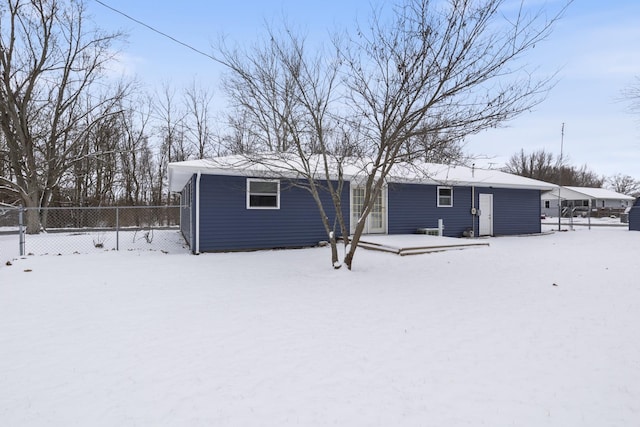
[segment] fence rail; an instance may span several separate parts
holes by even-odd
[[[4,240],[16,238],[15,244],[21,257],[27,254],[55,254],[107,250],[153,249],[166,251],[182,248],[184,242],[179,232],[180,212],[181,206],[132,206],[98,207],[0,208],[0,236]]]

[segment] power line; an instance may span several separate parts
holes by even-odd
[[[219,63],[223,62],[213,56],[202,51],[186,43],[179,40],[174,37],[147,24],[119,10],[108,5],[100,0],[94,0],[99,4],[108,9],[123,16],[128,19],[162,36],[171,40],[176,43],[212,60]]]

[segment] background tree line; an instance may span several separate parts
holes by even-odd
[[[0,203],[35,208],[64,205],[81,206],[160,204],[172,202],[166,190],[167,162],[220,154],[212,125],[212,91],[195,83],[178,91],[168,86],[150,96],[134,81],[114,77],[111,69],[124,36],[121,32],[107,32],[95,27],[89,18],[84,1],[48,0],[2,0],[0,8]],[[29,210],[34,216],[28,223],[37,223],[38,210]]]
[[[218,61],[227,71],[220,84],[228,102],[225,116],[213,116],[213,90],[194,83],[180,90],[167,85],[148,95],[136,82],[115,78],[111,68],[124,34],[104,31],[92,25],[82,0],[0,0],[0,203],[28,207],[27,232],[38,232],[46,206],[158,205],[175,202],[167,191],[167,165],[171,162],[237,153],[268,166],[289,167],[314,198],[332,246],[333,265],[339,265],[333,235],[350,236],[341,213],[341,192],[345,161],[361,169],[362,209],[350,222],[356,226],[351,246],[345,238],[345,262],[350,268],[357,241],[393,167],[398,164],[413,166],[417,160],[461,164],[467,159],[462,144],[466,137],[508,121],[542,101],[553,84],[553,77],[535,76],[521,64],[527,52],[546,39],[572,0],[568,0],[552,12],[543,7],[535,9],[505,7],[506,0],[408,0],[373,10],[369,22],[335,34],[327,45],[309,47],[308,40],[292,27],[267,28],[267,34],[252,45],[238,46],[221,43],[213,48]],[[584,167],[575,169],[543,152],[526,155],[523,151],[506,165],[508,171],[555,183],[561,175],[563,184],[601,186],[604,180]],[[320,193],[329,191],[332,205],[322,204]],[[326,209],[336,212],[337,218],[329,220]]]
[[[194,85],[185,91],[179,100],[169,87],[152,99],[141,95],[132,82],[115,81],[108,71],[122,34],[105,32],[90,23],[82,0],[6,0],[0,4],[0,65],[3,73],[0,88],[0,119],[3,172],[0,184],[10,203],[20,203],[29,208],[26,232],[38,232],[45,207],[63,203],[79,205],[162,203],[170,198],[165,192],[167,162],[238,152],[254,161],[291,168],[314,198],[332,248],[333,266],[339,266],[334,236],[339,233],[345,241],[345,263],[350,268],[358,240],[392,170],[399,162],[412,167],[416,160],[455,161],[462,155],[459,144],[465,137],[510,120],[541,102],[552,85],[552,77],[535,76],[521,64],[527,52],[546,39],[571,0],[552,12],[545,8],[507,7],[507,0],[407,0],[373,9],[367,24],[336,32],[325,45],[309,47],[304,35],[285,25],[282,29],[268,28],[266,34],[252,45],[239,46],[218,44],[215,55],[227,71],[222,84],[230,104],[223,137],[216,137],[211,124],[211,95]],[[361,211],[350,220],[354,227],[351,245],[342,212],[343,167],[346,160],[360,169],[359,191],[364,191]],[[332,203],[325,205],[319,194],[329,192]],[[336,212],[336,218],[328,219],[327,211]]]
[[[618,174],[607,177],[600,175],[589,169],[586,165],[578,166],[570,165],[567,156],[563,158],[545,150],[541,149],[528,154],[523,150],[511,156],[504,167],[504,171],[518,175],[543,181],[565,186],[592,187],[605,187],[620,193],[635,196],[640,195],[640,182],[629,175]]]
[[[175,88],[167,84],[156,93],[148,94],[132,81],[115,80],[109,70],[124,34],[116,32],[109,33],[94,27],[86,13],[84,3],[59,0],[20,1],[9,0],[0,5],[0,66],[2,70],[0,94],[0,203],[42,207],[63,205],[84,206],[162,204],[173,201],[166,190],[168,162],[235,153],[245,153],[266,148],[287,151],[293,131],[285,126],[287,116],[272,114],[273,123],[269,125],[267,115],[257,116],[249,103],[242,101],[241,80],[227,79],[224,88],[232,100],[232,107],[225,117],[214,117],[213,107],[214,101],[213,90],[194,81],[189,87]],[[506,171],[545,181],[580,186],[609,186],[623,193],[638,192],[638,182],[630,176],[602,177],[585,166],[575,167],[543,150],[528,154],[523,151],[514,155],[505,166]],[[411,153],[433,162],[465,162],[465,154],[461,147],[459,135],[453,135],[451,125],[448,131],[417,132],[403,145],[412,144]],[[270,54],[272,70],[278,55],[283,43],[274,43],[254,55]],[[344,122],[336,133],[356,141],[359,128],[348,128]],[[238,68],[244,58],[229,50],[225,52],[227,61]],[[286,112],[287,104],[268,106],[275,112]],[[633,87],[627,96],[637,102],[637,90]],[[356,148],[356,143],[352,142],[346,153]],[[215,126],[224,122],[224,131]],[[361,81],[366,84],[367,76],[361,76]],[[270,82],[262,81],[264,90]],[[290,78],[291,89],[296,82]],[[419,52],[404,52],[419,56]]]
[[[146,94],[135,82],[114,78],[110,69],[124,34],[102,31],[91,23],[82,0],[3,0],[0,5],[0,203],[31,207],[27,232],[38,232],[40,208],[60,205],[83,206],[159,204],[175,202],[167,192],[167,163],[237,153],[264,163],[286,163],[297,175],[306,179],[330,238],[338,226],[346,236],[344,218],[330,224],[317,194],[329,190],[335,210],[341,212],[340,189],[343,163],[348,157],[362,160],[364,200],[346,263],[350,266],[357,240],[394,164],[421,161],[465,163],[461,142],[468,136],[501,124],[540,103],[552,86],[552,77],[534,77],[518,62],[538,43],[546,39],[571,0],[552,13],[544,9],[502,9],[506,0],[448,1],[408,0],[389,6],[389,17],[376,8],[368,24],[334,35],[328,46],[308,48],[305,38],[292,28],[268,29],[267,35],[251,46],[216,46],[218,61],[227,68],[221,85],[229,102],[225,117],[213,117],[214,92],[195,83],[181,90],[167,85],[153,95]],[[556,166],[565,184],[600,186],[603,181],[584,167],[577,170],[559,162]],[[548,166],[546,157],[527,163],[523,152],[521,164],[513,164],[515,174],[539,173]],[[553,170],[533,177],[552,181]],[[330,182],[337,176],[336,188]]]
[[[352,108],[361,104],[380,103],[371,110],[357,113],[386,132],[395,120],[405,126],[394,135],[400,142],[391,150],[407,159],[417,157],[436,162],[460,162],[465,156],[460,143],[465,135],[497,124],[540,101],[547,82],[519,81],[494,93],[487,92],[484,99],[469,97],[469,89],[484,84],[501,69],[500,58],[506,64],[547,36],[553,19],[546,21],[536,14],[523,20],[520,34],[482,34],[503,1],[487,0],[476,5],[453,0],[450,10],[437,11],[430,1],[410,1],[393,7],[397,15],[395,27],[384,27],[379,16],[373,18],[369,34],[358,28],[350,44],[361,49],[334,44],[335,52],[323,52],[308,63],[301,40],[294,33],[288,46],[282,34],[271,33],[271,43],[253,51],[238,52],[220,46],[220,55],[231,72],[222,86],[231,103],[225,117],[213,117],[214,91],[195,82],[188,87],[176,89],[167,84],[154,94],[146,93],[136,82],[115,78],[111,69],[126,34],[98,29],[87,14],[85,2],[61,0],[1,0],[0,9],[0,203],[30,207],[162,204],[172,201],[167,191],[167,162],[270,149],[284,152],[294,146],[300,113],[300,91],[315,92],[320,103],[326,94],[336,98],[335,87],[347,80],[338,76],[338,65],[350,65]],[[334,113],[324,115],[323,125],[345,154],[363,154],[361,140],[372,129],[366,121],[339,120]],[[242,87],[242,67],[252,60],[264,70],[259,89],[271,97],[270,111],[262,115],[247,101],[249,87]],[[402,103],[407,96],[417,95],[423,90],[422,101],[430,108],[412,110]],[[324,129],[317,129],[305,148],[316,153],[321,146]],[[375,117],[386,102],[396,102],[396,116]],[[445,104],[455,96],[467,96],[468,111],[459,111],[454,104]],[[271,72],[290,72],[282,87]],[[296,72],[292,66],[307,67],[307,87],[302,87],[302,67]],[[446,85],[443,92],[429,99],[429,89]],[[469,65],[463,75],[452,66],[459,64]],[[393,92],[394,99],[375,99],[381,94]],[[336,59],[334,64],[320,69],[322,62]],[[396,43],[392,49],[382,50],[386,42]],[[319,72],[326,72],[333,80],[321,79]],[[288,93],[289,99],[277,99],[281,93]],[[374,59],[367,64],[358,55]],[[420,37],[407,37],[413,30]],[[468,44],[460,45],[465,36]]]

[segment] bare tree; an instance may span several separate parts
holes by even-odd
[[[586,164],[579,167],[569,167],[567,166],[563,167],[562,176],[562,185],[569,186],[589,187],[600,188],[603,186],[605,180],[604,178],[588,168]]]
[[[206,157],[214,150],[213,143],[213,137],[211,121],[211,104],[213,100],[213,93],[193,81],[191,85],[184,92],[184,101],[186,109],[186,114],[185,119],[188,138],[195,149],[196,155],[198,159],[202,159]]]
[[[370,160],[367,178],[363,184],[364,198],[363,207],[344,262],[350,267],[368,215],[372,210],[390,172],[396,163],[413,158],[415,148],[411,142],[424,140],[421,136],[446,134],[448,141],[456,141],[487,128],[498,126],[540,102],[553,82],[547,78],[537,80],[517,65],[523,56],[549,35],[553,24],[564,10],[547,18],[543,10],[526,13],[523,2],[514,14],[508,13],[504,0],[486,0],[482,1],[452,0],[445,2],[426,0],[408,0],[396,8],[390,22],[380,13],[375,14],[368,28],[361,28],[341,52],[346,69],[345,81],[353,120],[361,120],[365,138],[366,155]],[[423,144],[419,144],[417,150],[424,150]]]
[[[524,55],[550,34],[552,25],[565,9],[547,19],[542,11],[526,14],[522,6],[512,17],[507,13],[504,0],[452,0],[445,2],[425,0],[407,0],[395,9],[389,22],[378,9],[367,28],[359,28],[353,37],[335,37],[331,54],[325,57],[322,50],[312,58],[306,54],[303,40],[287,28],[282,36],[271,31],[266,42],[248,51],[221,49],[224,60],[230,71],[224,84],[236,110],[248,113],[248,126],[256,143],[252,152],[287,153],[276,157],[281,164],[283,160],[307,182],[313,195],[325,183],[329,188],[339,221],[340,191],[331,188],[333,181],[341,187],[345,162],[360,166],[360,178],[356,184],[364,192],[362,210],[354,215],[355,229],[343,261],[351,269],[355,252],[369,215],[375,208],[387,178],[396,164],[426,158],[430,152],[443,159],[468,135],[499,125],[539,103],[553,83],[549,78],[535,79],[517,64]],[[327,233],[332,236],[335,230],[318,203]],[[347,243],[349,234],[343,218],[339,229]],[[252,154],[256,162],[271,156]]]
[[[304,39],[290,32],[283,37],[270,30],[267,41],[256,45],[251,49],[243,51],[230,49],[221,42],[219,46],[224,63],[231,72],[225,76],[223,86],[231,101],[232,109],[246,119],[244,128],[251,132],[249,137],[254,141],[252,151],[266,151],[283,154],[293,148],[291,132],[295,130],[299,105],[295,105],[300,99],[297,84],[300,62],[304,60]]]
[[[70,167],[65,173],[60,185],[60,196],[66,196],[67,200],[77,206],[101,206],[111,204],[115,202],[114,186],[116,182],[118,170],[118,152],[122,135],[120,115],[113,114],[98,122],[88,127],[88,131],[84,133],[83,140],[75,146],[71,152],[73,160]],[[64,203],[61,199],[53,199],[51,204]]]
[[[606,181],[609,188],[616,192],[632,196],[638,196],[640,193],[640,181],[628,175],[618,174],[609,177]]]
[[[507,172],[521,176],[548,182],[558,182],[559,167],[563,167],[567,165],[561,163],[560,156],[556,159],[553,154],[543,149],[530,153],[526,153],[522,148],[519,152],[511,156],[503,169]],[[565,161],[567,160],[565,155]]]
[[[166,188],[165,184],[167,180],[167,164],[170,162],[183,161],[192,157],[193,153],[192,147],[187,142],[185,118],[187,114],[182,107],[182,103],[176,101],[176,90],[168,83],[164,83],[160,92],[156,93],[153,104],[155,113],[159,118],[159,123],[156,133],[161,140],[157,148],[157,159],[156,163],[157,167],[157,180]],[[169,201],[172,195],[166,195]]]
[[[248,154],[257,148],[251,135],[258,133],[258,132],[250,128],[249,111],[239,108],[227,114],[226,118],[227,126],[221,137],[221,149],[226,152],[233,154]]]
[[[162,140],[160,149],[163,157],[168,162],[187,160],[193,154],[186,142],[185,130],[185,121],[186,113],[179,107],[179,103],[176,100],[176,90],[168,83],[164,83],[161,92],[157,93],[153,104],[155,113],[159,116],[160,123],[158,132]]]
[[[8,181],[11,182],[14,180],[9,159],[9,152],[4,135],[0,132],[0,177],[4,178],[4,180],[0,182],[0,206],[14,206],[20,201],[12,187],[9,187],[4,183]]]
[[[6,144],[12,174],[10,179],[0,176],[0,185],[14,192],[29,210],[27,214],[27,233],[37,233],[40,228],[39,208],[48,206],[61,179],[74,160],[72,156],[88,131],[116,109],[127,88],[121,85],[103,85],[105,67],[114,57],[113,45],[122,35],[118,33],[105,33],[90,26],[83,1],[43,0],[8,0],[0,10],[0,65],[2,72],[0,87],[0,125]]]
[[[100,206],[113,205],[116,201],[116,183],[118,171],[118,153],[119,143],[122,137],[122,130],[120,126],[119,116],[112,116],[107,120],[102,121],[99,126],[95,126],[88,137],[93,145],[93,156],[94,162],[93,181],[87,185],[94,191],[91,199],[93,205]]]
[[[121,180],[119,184],[123,192],[122,201],[129,205],[135,205],[148,203],[152,197],[151,193],[155,190],[152,185],[153,179],[150,151],[148,126],[150,122],[152,105],[148,98],[133,101],[128,105],[124,107],[121,116],[122,137],[119,148]]]
[[[248,157],[252,162],[264,165],[267,170],[272,169],[297,176],[289,184],[306,189],[313,198],[319,211],[321,220],[331,246],[332,264],[335,268],[340,268],[336,237],[338,230],[348,243],[348,232],[342,212],[342,192],[344,184],[342,164],[345,158],[344,141],[348,136],[341,128],[338,122],[330,113],[335,96],[339,67],[338,61],[326,61],[320,51],[312,55],[307,53],[305,39],[296,35],[290,29],[286,29],[283,35],[271,31],[266,43],[245,51],[227,49],[224,45],[220,46],[225,64],[231,72],[224,80],[224,87],[232,101],[234,110],[238,115],[232,123],[231,149]],[[333,209],[333,219],[327,213],[330,205]],[[245,145],[247,139],[254,141],[250,147]],[[238,117],[243,118],[244,126],[238,121]],[[330,202],[326,201],[325,195],[329,195]]]
[[[634,83],[632,84],[623,91],[623,97],[627,99],[630,102],[631,110],[636,113],[640,113],[640,76],[636,76]]]
[[[413,161],[414,156],[416,161],[423,161],[428,163],[451,164],[463,164],[467,163],[471,160],[464,152],[464,146],[462,141],[437,132],[420,134],[408,142],[406,161]]]
[[[543,149],[530,153],[526,153],[522,150],[518,153],[512,155],[503,170],[510,173],[551,183],[567,186],[594,187],[600,188],[604,181],[596,172],[592,171],[585,165],[579,167],[573,166],[568,164],[569,160],[568,156],[560,157],[555,157],[552,153],[548,152]]]

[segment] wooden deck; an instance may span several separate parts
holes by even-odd
[[[444,237],[419,234],[413,235],[363,235],[357,246],[367,249],[393,253],[403,256],[446,251],[449,250],[459,250],[471,248],[486,247],[490,246],[488,242],[475,239],[468,239]]]

